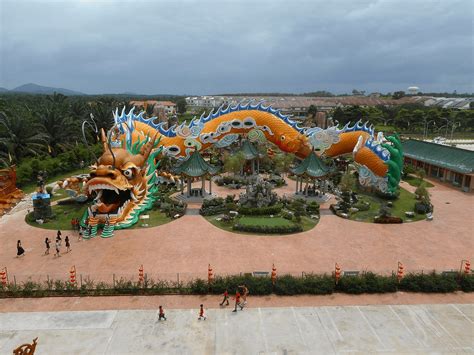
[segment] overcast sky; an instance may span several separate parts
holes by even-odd
[[[424,91],[473,92],[473,0],[419,0],[275,1],[157,1],[83,1],[75,0],[51,1],[0,0],[1,21],[0,64],[0,86],[10,89],[29,82],[47,86],[61,87],[88,93],[109,93],[132,92],[147,94],[205,94],[251,92],[305,92],[323,90],[341,93],[355,89],[384,92],[402,90],[414,84]]]

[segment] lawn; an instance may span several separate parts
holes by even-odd
[[[403,180],[412,186],[417,187],[419,187],[422,182],[426,183],[425,184],[425,187],[430,188],[434,186],[433,184],[426,180],[421,180],[420,178],[412,176],[413,175],[409,175],[404,178],[403,179]]]
[[[417,221],[425,219],[425,214],[417,214],[412,218],[408,218],[404,215],[406,211],[414,211],[414,207],[416,200],[415,195],[400,187],[400,194],[398,199],[392,201],[393,205],[390,209],[391,215],[402,218],[404,222]],[[351,213],[349,219],[357,221],[369,222],[373,222],[374,217],[378,215],[382,204],[389,201],[369,193],[362,191],[358,191],[359,201],[370,202],[370,210]]]
[[[47,178],[46,185],[47,185],[58,180],[61,180],[72,176],[90,172],[88,171],[90,170],[86,167],[82,169],[77,169],[72,171],[60,174],[50,177]],[[37,187],[36,183],[31,183],[19,187],[25,194],[31,193],[35,191]]]
[[[234,233],[250,235],[256,235],[255,233],[251,233],[239,231],[236,231],[232,229],[233,224],[238,223],[250,225],[259,224],[257,225],[278,226],[283,226],[290,225],[294,223],[282,217],[278,216],[272,218],[268,216],[253,217],[249,216],[245,216],[239,217],[234,221],[229,223],[217,220],[218,215],[214,215],[212,216],[205,216],[204,218],[209,222],[215,226],[226,231]],[[308,217],[302,217],[302,222],[303,231],[309,230],[315,227],[320,220],[315,220]],[[263,234],[271,236],[271,234]],[[279,234],[273,234],[274,236]]]
[[[67,205],[58,205],[52,206],[53,213],[55,214],[55,218],[52,220],[45,223],[41,224],[36,223],[33,218],[33,212],[31,212],[26,216],[25,221],[30,225],[39,228],[43,229],[56,230],[71,230],[71,218],[81,218],[84,212],[87,208],[87,204],[69,204]]]
[[[256,216],[243,216],[239,219],[239,223],[243,225],[251,225],[270,226],[274,227],[275,226],[290,226],[294,224],[290,221],[282,217],[278,216],[272,218],[268,216],[254,217]]]
[[[25,219],[26,223],[37,228],[53,230],[72,230],[70,222],[72,218],[81,218],[84,212],[87,208],[88,204],[85,204],[78,204],[58,205],[52,206],[53,213],[55,214],[55,218],[52,220],[43,224],[36,223],[33,219],[33,212],[27,215]],[[151,210],[146,213],[150,218],[144,223],[148,224],[148,227],[142,227],[143,222],[140,219],[134,226],[130,227],[134,229],[139,228],[148,228],[158,226],[172,221],[172,219],[168,217],[162,212],[159,210]]]
[[[157,209],[158,210],[150,210],[143,213],[149,215],[149,219],[145,220],[139,220],[136,224],[129,228],[131,229],[146,228],[155,227],[172,221],[173,219],[169,217],[164,213]],[[148,225],[147,227],[142,226],[144,223]]]

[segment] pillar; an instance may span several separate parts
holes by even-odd
[[[209,194],[213,195],[212,194],[212,176],[209,176]]]
[[[191,197],[191,179],[189,176],[187,179],[187,197]]]
[[[205,177],[204,175],[201,177],[202,181],[201,194],[203,198],[205,195]]]
[[[466,178],[466,174],[463,174],[462,182],[461,185],[461,189],[464,189]]]
[[[182,175],[180,179],[181,181],[181,195],[185,194],[184,193],[184,178]]]
[[[298,182],[299,178],[300,177],[296,176],[296,189],[295,194],[298,194]]]

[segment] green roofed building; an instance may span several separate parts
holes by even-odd
[[[250,165],[249,169],[252,176],[256,171],[258,175],[259,169],[259,153],[256,147],[246,139],[245,140],[244,139],[240,148],[237,152],[242,154],[245,159],[246,163],[247,166],[242,166],[241,175],[243,175],[244,171],[248,167],[247,163],[248,161]]]
[[[184,178],[187,182],[187,197],[205,197],[206,193],[205,188],[205,180],[207,176],[211,177],[219,172],[219,168],[212,165],[203,159],[200,153],[196,149],[189,158],[173,169],[173,173],[176,174],[181,175],[182,183],[181,194],[184,194]],[[192,188],[192,181],[200,176],[202,183],[202,187],[195,189]],[[212,194],[212,189],[211,178],[209,181],[209,194]]]
[[[297,176],[296,183],[296,194],[301,193],[308,197],[308,194],[315,193],[315,188],[314,184],[312,190],[308,186],[310,180],[323,179],[332,172],[332,169],[325,164],[320,157],[318,157],[314,151],[306,157],[298,166],[291,170],[292,173]],[[306,185],[303,190],[303,179],[306,180]]]
[[[428,177],[436,178],[441,181],[448,182],[466,192],[474,192],[474,151],[467,150],[440,144],[411,139],[402,142],[405,164],[411,165],[415,168],[420,168],[424,169]]]

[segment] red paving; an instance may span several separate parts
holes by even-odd
[[[379,225],[345,220],[330,214],[323,214],[320,222],[314,229],[300,234],[283,236],[255,236],[230,233],[216,228],[199,215],[187,215],[177,220],[155,228],[117,231],[115,237],[108,239],[97,238],[76,243],[76,236],[72,238],[72,252],[54,260],[53,255],[43,256],[45,236],[55,239],[55,232],[34,228],[24,222],[26,210],[0,218],[0,237],[3,245],[0,251],[0,267],[6,266],[11,275],[22,281],[27,275],[44,278],[47,274],[53,278],[65,278],[71,265],[75,265],[78,273],[97,279],[112,280],[112,275],[137,278],[138,266],[143,264],[148,277],[177,279],[177,272],[181,280],[192,277],[207,277],[207,264],[212,264],[215,274],[261,271],[269,271],[273,262],[280,273],[331,272],[336,261],[346,270],[369,270],[382,273],[388,273],[395,269],[398,261],[402,261],[407,272],[422,270],[445,270],[459,268],[460,259],[474,259],[472,211],[474,196],[438,184],[430,190],[435,208],[435,219],[431,222],[423,221],[398,225]],[[15,259],[17,239],[21,239],[26,252],[25,258]],[[289,180],[289,186],[279,189],[279,193],[293,193],[294,182]],[[216,186],[212,191],[222,193],[223,189]],[[329,208],[327,203],[322,208]],[[230,192],[226,189],[224,195]]]
[[[167,309],[188,309],[197,308],[199,304],[204,304],[206,308],[222,308],[218,306],[222,300],[222,296],[215,296],[211,295],[199,296],[161,295],[163,296],[119,296],[97,297],[54,297],[38,299],[30,298],[0,299],[0,312],[19,312],[74,311],[110,310],[131,309],[157,309],[159,305],[163,305]],[[460,292],[445,294],[429,294],[396,292],[387,294],[370,294],[358,295],[336,294],[321,296],[308,295],[290,296],[249,296],[247,308],[262,307],[299,307],[334,306],[363,305],[434,304],[447,304],[451,303],[462,304],[469,304],[474,302],[474,294]],[[231,298],[229,309],[233,306]]]

